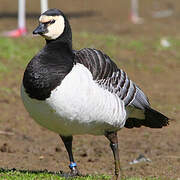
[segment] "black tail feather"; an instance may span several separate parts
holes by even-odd
[[[148,127],[153,128],[162,128],[163,126],[167,126],[169,123],[169,118],[157,111],[151,108],[147,108],[149,109],[145,109],[145,116],[146,120],[145,118],[146,124],[144,124]]]
[[[162,128],[163,126],[167,126],[169,123],[169,118],[157,111],[149,107],[147,108],[146,108],[144,112],[145,116],[145,119],[129,118],[126,120],[125,127],[128,128],[139,127],[144,126],[152,128]]]

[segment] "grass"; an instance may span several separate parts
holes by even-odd
[[[168,37],[167,39],[171,45],[170,47],[161,47],[160,40],[164,37],[152,38],[148,39],[143,37],[139,39],[134,38],[130,38],[126,36],[122,37],[110,34],[110,35],[89,33],[85,32],[79,33],[74,33],[73,40],[73,45],[75,49],[80,49],[84,47],[89,47],[94,48],[101,49],[105,52],[117,63],[120,63],[116,60],[120,52],[125,50],[135,54],[138,55],[139,59],[144,56],[145,56],[147,52],[152,51],[153,56],[159,56],[160,51],[164,51],[167,55],[173,52],[174,58],[179,64],[180,50],[179,52],[180,46],[180,41],[179,37]],[[0,65],[0,76],[9,72],[16,68],[24,68],[29,61],[39,50],[44,44],[43,40],[40,38],[30,38],[26,37],[22,39],[12,39],[8,38],[0,37],[0,56],[1,60]],[[128,61],[134,64],[137,64],[137,69],[145,66],[140,61],[138,65],[137,63],[137,58],[132,58]],[[157,72],[162,70],[161,67],[156,67],[153,71]]]
[[[68,176],[61,173],[56,173],[45,171],[27,171],[23,170],[19,171],[14,169],[10,170],[0,169],[0,179],[9,180],[25,180],[23,179],[30,180],[68,180],[74,179],[72,180],[110,180],[111,178],[111,176],[103,175],[89,175],[82,177],[77,177],[71,178],[73,177],[68,177]],[[123,180],[162,180],[159,178],[147,177],[147,178],[129,177],[131,178],[120,178]],[[65,177],[62,177],[63,176]]]
[[[57,173],[50,172],[46,171],[27,171],[23,170],[19,171],[14,169],[10,170],[0,169],[0,179],[13,180],[25,180],[23,179],[30,180],[45,180],[43,179],[50,180],[64,180],[68,179],[79,180],[108,180],[112,178],[109,176],[104,175],[90,176],[81,177],[77,177],[71,178],[73,177],[68,177],[67,174]]]

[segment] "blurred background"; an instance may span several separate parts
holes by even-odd
[[[133,1],[127,0],[49,0],[48,7],[61,9],[69,18],[73,34],[73,45],[74,49],[80,49],[86,47],[90,47],[102,50],[112,58],[117,64],[121,68],[126,71],[130,78],[138,84],[148,96],[153,107],[160,111],[172,119],[170,125],[162,129],[149,129],[144,127],[132,129],[123,129],[118,132],[119,138],[119,151],[123,173],[126,178],[135,177],[162,179],[180,179],[180,71],[180,7],[179,0],[135,0],[138,6],[132,7]],[[11,169],[14,168],[22,170],[42,170],[47,169],[51,171],[68,171],[68,157],[63,144],[57,135],[37,125],[29,116],[22,104],[20,96],[20,88],[24,70],[27,64],[30,60],[45,44],[44,40],[40,37],[33,37],[32,32],[38,24],[38,18],[41,13],[40,1],[36,0],[26,0],[26,23],[27,33],[23,36],[16,38],[6,37],[3,33],[18,28],[18,0],[0,0],[0,115],[0,173],[2,174],[1,168]],[[100,174],[111,175],[114,169],[112,154],[107,140],[103,137],[96,137],[88,135],[82,136],[75,136],[73,147],[74,155],[80,170],[84,174]],[[130,163],[141,155],[151,160],[141,162],[136,164]]]
[[[89,31],[96,32],[114,33],[118,34],[123,33],[127,33],[130,31],[134,31],[139,34],[144,33],[154,32],[159,33],[169,33],[169,26],[171,29],[171,33],[176,33],[178,29],[180,14],[180,8],[178,0],[151,0],[147,1],[137,0],[131,0],[125,1],[113,0],[112,2],[108,0],[98,0],[100,1],[92,0],[91,1],[85,0],[75,0],[77,1],[70,0],[66,1],[60,0],[52,0],[48,2],[48,8],[58,8],[65,12],[70,17],[73,30]],[[18,0],[13,1],[1,0],[0,13],[1,22],[0,30],[4,31],[8,29],[12,29],[17,26],[17,22]],[[36,16],[40,15],[41,9],[40,5],[40,1],[33,0],[29,1],[26,1],[27,27],[29,32],[32,31],[33,27],[37,22]],[[138,12],[139,16],[143,18],[143,25],[139,26],[132,26],[132,7],[133,1],[138,2]]]

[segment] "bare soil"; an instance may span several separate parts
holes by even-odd
[[[180,67],[178,63],[177,66],[173,66],[169,68],[169,72],[162,72],[162,74],[152,74],[135,69],[133,72],[127,72],[140,86],[148,95],[152,104],[158,104],[159,110],[174,119],[167,128],[159,129],[151,129],[143,127],[139,129],[127,129],[125,128],[118,132],[119,140],[119,151],[123,173],[127,177],[135,176],[138,177],[162,177],[162,179],[176,179],[180,177],[180,109],[176,108],[163,108],[168,106],[172,107],[180,101]],[[0,131],[11,132],[8,135],[0,134],[0,168],[9,168],[35,170],[64,171],[68,172],[68,157],[65,148],[58,135],[43,128],[36,124],[29,116],[22,104],[19,91],[23,71],[17,69],[16,72],[19,76],[18,81],[13,81],[13,74],[3,80],[1,85],[12,89],[13,93],[9,96],[5,95],[0,97]],[[64,1],[54,0],[50,2],[49,6],[61,9],[69,15],[73,31],[84,31],[108,34],[108,33],[122,36],[137,37],[157,36],[180,35],[179,31],[180,27],[180,9],[178,0],[170,1],[174,4],[175,10],[175,14],[171,17],[160,19],[155,19],[150,16],[152,5],[149,1],[141,4],[140,9],[140,14],[145,18],[145,22],[141,25],[135,25],[131,23],[129,19],[130,9],[130,1],[91,0],[91,1],[72,0]],[[104,136],[98,136],[84,135],[84,136],[74,136],[73,149],[75,158],[80,170],[84,174],[112,174],[114,169],[112,152],[109,147],[109,143]],[[6,31],[7,29],[14,29],[17,25],[17,21],[15,17],[17,8],[17,1],[0,0],[1,3],[0,12],[7,15],[0,18],[0,31]],[[31,13],[35,15],[40,12],[39,1],[32,0],[27,2],[27,11],[29,15],[27,19],[27,25],[29,33],[37,24],[37,18],[32,18]],[[150,162],[144,162],[134,165],[130,165],[129,162],[137,158],[141,153],[152,161]],[[143,58],[148,60],[147,65],[154,63],[152,51]],[[119,58],[134,56],[128,51],[123,51]],[[163,58],[163,53],[160,57]]]

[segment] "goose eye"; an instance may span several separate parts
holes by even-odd
[[[55,23],[55,20],[49,20],[51,21],[43,22],[43,24],[47,26],[48,25]]]
[[[51,20],[49,24],[51,24],[55,23],[55,22],[54,18],[53,20]]]
[[[50,24],[51,21],[46,21],[48,22],[43,22],[41,23],[47,26],[49,24]]]

